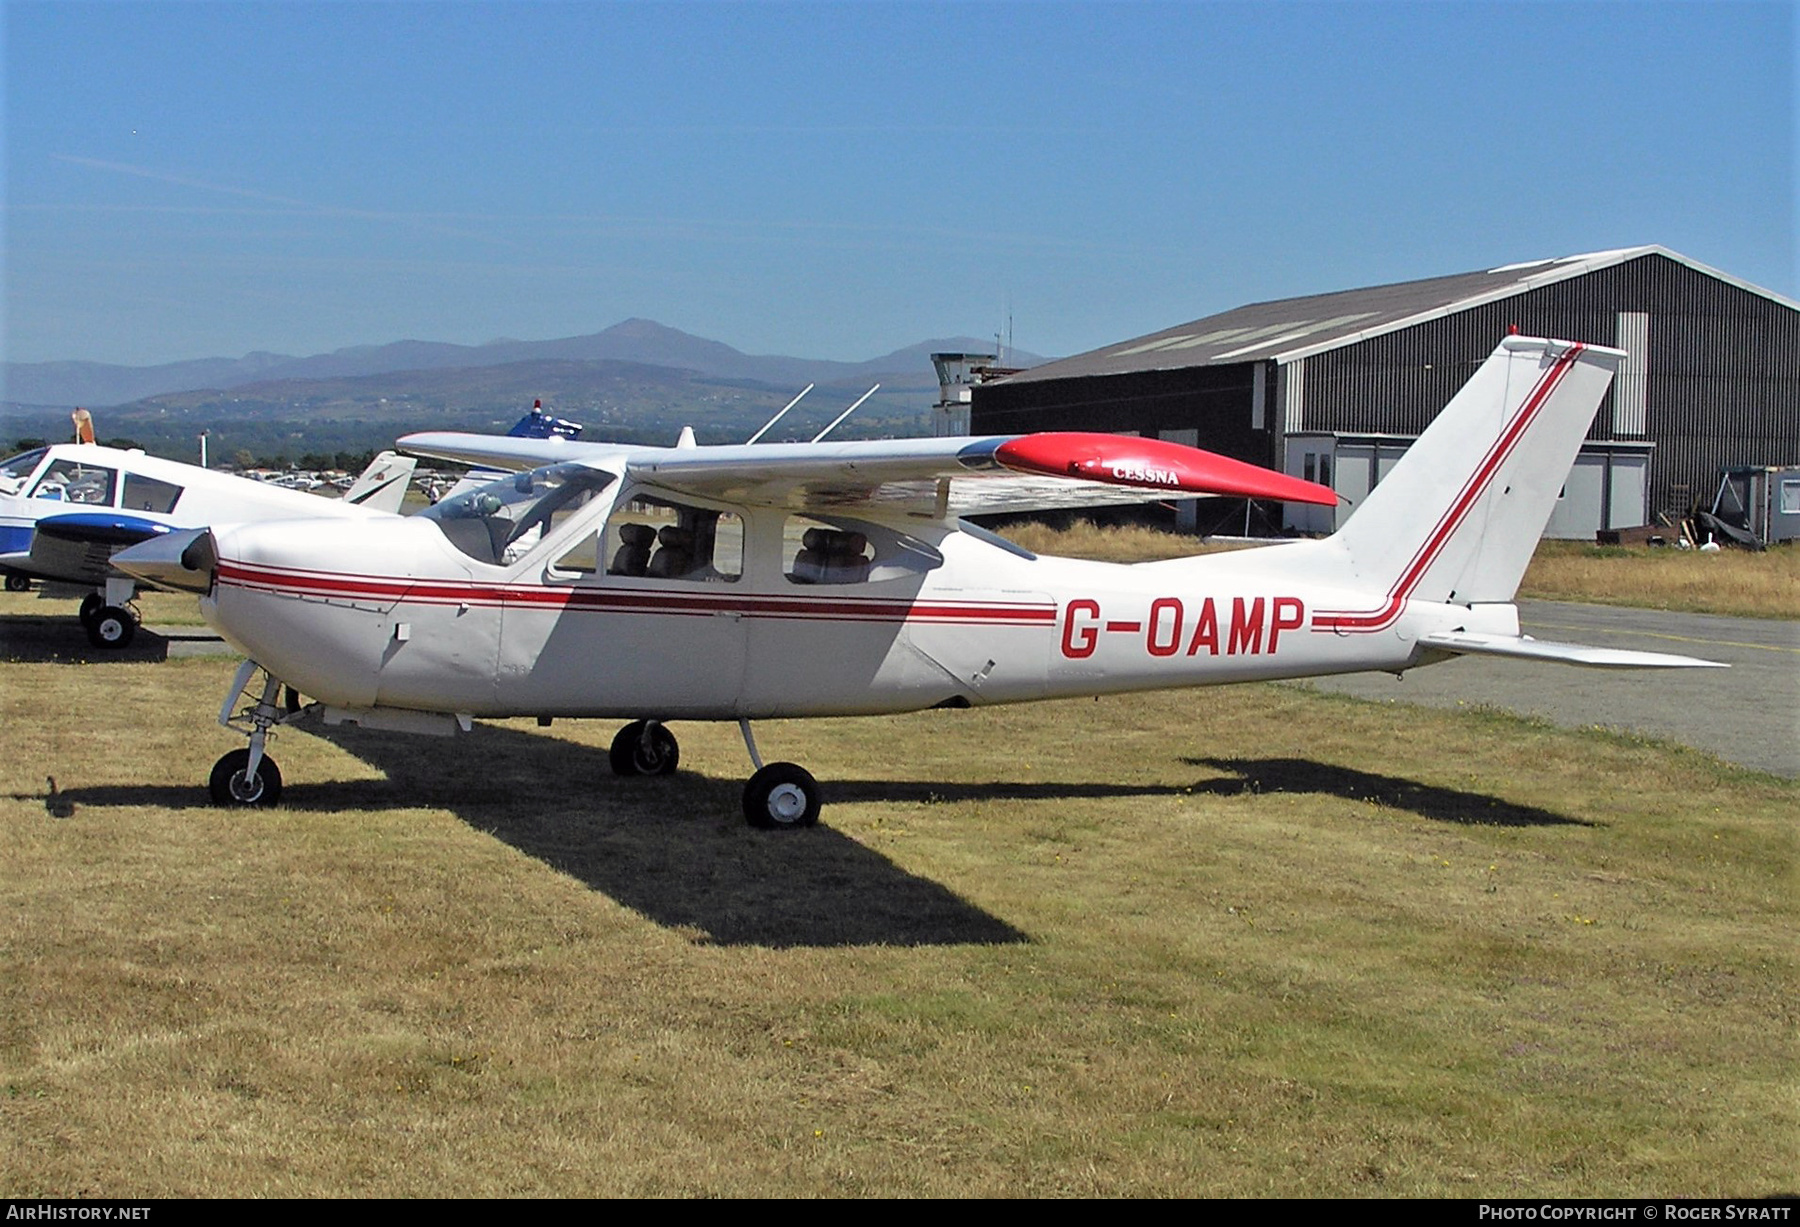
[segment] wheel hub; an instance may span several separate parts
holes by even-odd
[[[252,780],[244,771],[238,771],[231,776],[229,785],[233,798],[245,804],[254,804],[262,795],[264,787],[260,774]]]
[[[783,823],[791,823],[803,816],[807,808],[807,799],[804,792],[795,784],[780,784],[769,793],[768,808],[772,817]]]

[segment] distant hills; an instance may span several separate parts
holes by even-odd
[[[204,389],[223,390],[276,382],[349,379],[405,372],[461,370],[538,362],[628,362],[686,371],[714,378],[749,380],[773,386],[883,381],[899,390],[929,390],[936,386],[928,354],[945,350],[987,351],[992,343],[964,337],[925,341],[861,363],[747,354],[733,347],[635,317],[594,334],[543,341],[498,340],[475,346],[408,340],[382,345],[358,346],[302,358],[258,351],[236,359],[214,358],[138,367],[80,361],[4,364],[4,400],[14,407],[110,407],[171,393]],[[1035,365],[1045,359],[1032,355],[1014,355],[1014,365]]]
[[[5,400],[0,405],[0,450],[23,438],[63,438],[68,432],[68,410],[76,404],[93,410],[101,439],[124,439],[170,458],[192,460],[199,432],[208,431],[211,454],[223,458],[244,450],[261,459],[362,451],[390,445],[398,434],[432,428],[502,432],[540,397],[548,411],[586,424],[590,437],[629,442],[671,442],[682,425],[693,425],[702,442],[740,441],[809,383],[818,387],[776,432],[783,437],[808,438],[876,381],[883,389],[837,432],[845,438],[926,434],[937,385],[928,355],[939,351],[988,352],[983,342],[964,337],[925,341],[861,363],[755,355],[643,319],[630,319],[593,335],[535,342],[499,340],[475,347],[416,341],[354,347],[304,358],[266,353],[141,367],[75,362],[5,364]],[[1009,352],[1014,365],[1036,365],[1046,359]]]

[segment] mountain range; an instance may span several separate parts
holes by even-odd
[[[442,371],[544,362],[568,363],[625,362],[692,372],[712,380],[749,380],[775,388],[881,382],[891,391],[929,391],[937,385],[928,355],[939,351],[991,352],[992,343],[965,337],[925,341],[861,363],[746,354],[730,346],[636,317],[593,334],[542,341],[497,340],[474,346],[412,340],[346,348],[305,358],[257,351],[238,358],[210,358],[147,366],[130,366],[83,361],[4,363],[4,400],[11,409],[116,406],[173,393],[231,389],[278,382],[350,379],[406,372]],[[1009,352],[1009,366],[1037,365],[1045,358]]]

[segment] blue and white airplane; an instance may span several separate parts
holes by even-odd
[[[8,591],[23,591],[33,578],[91,588],[78,615],[94,646],[121,649],[133,640],[138,620],[130,604],[140,582],[110,566],[113,553],[178,530],[277,520],[389,517],[398,515],[417,460],[382,451],[341,499],[322,498],[300,491],[93,443],[91,420],[80,410],[74,415],[80,442],[37,448],[0,461],[0,567]],[[578,440],[583,425],[545,414],[540,401],[509,430],[507,438]],[[487,484],[502,472],[476,468],[450,492]]]
[[[113,569],[110,557],[121,549],[182,529],[280,519],[396,517],[417,461],[388,451],[380,454],[342,499],[327,498],[148,455],[84,442],[40,447],[0,461],[0,566],[8,591],[25,590],[33,578],[91,588],[81,607],[80,619],[94,646],[119,649],[131,643],[139,620],[130,605],[140,582]]]

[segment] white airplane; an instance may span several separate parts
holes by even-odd
[[[138,620],[131,607],[138,581],[113,570],[108,562],[115,551],[180,529],[259,520],[316,517],[357,521],[397,515],[417,460],[383,451],[341,499],[330,499],[144,454],[82,442],[41,447],[0,461],[0,565],[8,590],[25,590],[33,577],[91,588],[78,614],[94,646],[121,649],[133,640]]]
[[[628,717],[610,752],[619,775],[668,773],[679,757],[667,719],[737,720],[755,769],[743,794],[748,821],[763,828],[812,825],[821,810],[817,782],[799,765],[761,762],[749,722],[761,718],[871,714],[1373,670],[1398,672],[1468,653],[1607,667],[1702,666],[1693,658],[1541,642],[1521,635],[1513,594],[1622,352],[1583,344],[1509,336],[1338,533],[1326,539],[1130,566],[1036,556],[958,518],[965,513],[1206,492],[1313,501],[1335,500],[1330,490],[1203,452],[1138,437],[1062,434],[875,442],[658,448],[447,434],[408,435],[400,445],[427,454],[529,469],[405,519],[375,524],[266,523],[172,536],[121,553],[116,565],[149,581],[201,591],[204,617],[246,655],[219,718],[250,738],[213,768],[210,790],[219,804],[272,804],[282,780],[264,747],[269,730],[299,715],[296,690],[313,697],[324,721],[452,734],[478,716]]]

